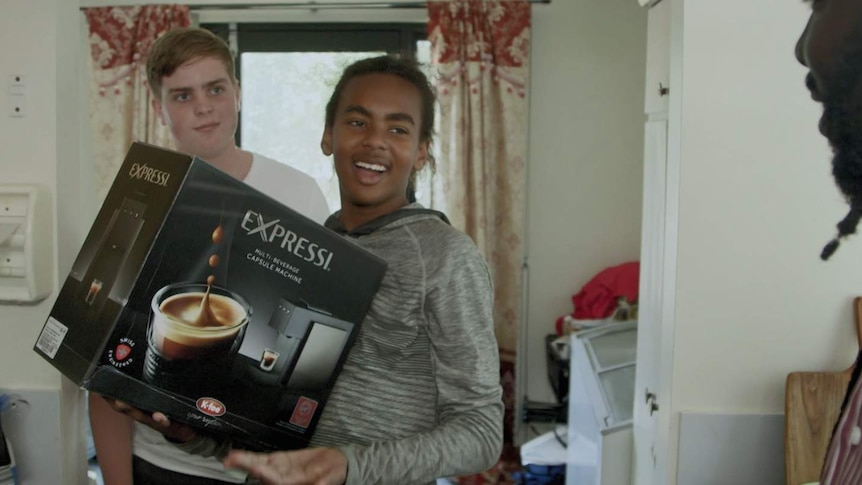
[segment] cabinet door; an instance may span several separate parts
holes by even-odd
[[[608,416],[598,388],[589,352],[582,341],[575,334],[570,337],[570,377],[568,411],[568,429],[566,475],[566,485],[598,485],[599,464],[598,460],[601,430]]]
[[[646,59],[645,114],[667,113],[670,84],[669,66],[670,62],[670,37],[671,21],[670,10],[671,0],[663,0],[648,11],[648,26]]]
[[[604,403],[602,407],[605,409],[605,426],[615,425],[632,420],[634,398],[633,397],[634,389],[637,336],[637,326],[633,323],[614,324],[607,333],[589,338],[587,342],[593,358],[593,366]]]
[[[638,485],[654,483],[651,478],[657,463],[657,454],[662,450],[656,449],[657,425],[658,413],[653,412],[647,397],[649,393],[656,394],[661,390],[661,363],[664,314],[664,285],[666,229],[667,157],[667,120],[647,121],[645,128],[645,144],[641,255],[639,282],[638,333],[634,401],[634,441],[633,468],[636,472],[634,483]]]

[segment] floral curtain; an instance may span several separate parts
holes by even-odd
[[[432,63],[440,104],[438,164],[435,191],[443,194],[446,212],[453,224],[471,236],[488,261],[495,286],[495,327],[501,355],[501,372],[506,410],[504,455],[496,468],[479,476],[461,478],[460,483],[508,483],[507,472],[518,464],[518,450],[513,446],[515,360],[521,311],[523,243],[525,216],[529,56],[531,8],[527,0],[453,0],[428,2],[429,19],[428,30],[432,53]]]
[[[146,55],[151,44],[159,35],[171,29],[190,25],[190,14],[188,6],[166,5],[148,5],[146,6],[87,8],[84,11],[89,27],[89,43],[91,55],[91,80],[89,93],[90,109],[90,122],[93,132],[92,150],[94,161],[98,201],[104,198],[132,141],[141,141],[171,148],[173,144],[168,130],[162,126],[151,107],[151,97],[146,78]]]

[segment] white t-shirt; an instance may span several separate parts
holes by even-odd
[[[318,223],[322,224],[331,213],[323,194],[314,178],[292,167],[285,165],[265,156],[253,153],[254,157],[250,171],[244,181],[249,185],[277,200],[283,204]]]
[[[329,209],[322,192],[314,179],[303,172],[256,153],[252,153],[253,157],[251,169],[244,182],[294,210],[317,222],[322,224],[329,215]],[[183,452],[174,445],[165,440],[163,435],[145,425],[135,422],[133,437],[133,454],[161,468],[184,474],[215,479],[227,482],[244,483],[246,474],[237,470],[226,471],[220,461],[212,457],[207,458]]]

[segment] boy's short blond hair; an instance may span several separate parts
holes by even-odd
[[[231,80],[236,83],[235,65],[233,56],[228,45],[224,40],[207,30],[199,28],[188,27],[171,30],[158,37],[150,48],[148,54],[146,67],[148,84],[153,94],[157,99],[161,99],[161,82],[164,77],[172,75],[181,65],[193,59],[204,57],[212,57],[222,61]]]

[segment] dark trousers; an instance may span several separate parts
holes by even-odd
[[[226,482],[214,479],[183,474],[158,467],[136,456],[133,456],[133,481],[134,485],[237,485],[230,482]]]

